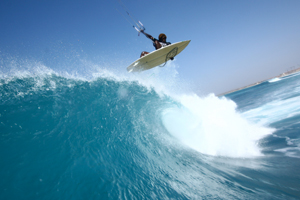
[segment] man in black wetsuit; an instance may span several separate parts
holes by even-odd
[[[156,50],[161,48],[162,47],[172,44],[170,42],[166,42],[167,37],[166,36],[166,35],[162,33],[159,35],[159,39],[158,40],[150,35],[146,33],[142,30],[141,31],[145,36],[153,41],[153,45],[156,49]],[[147,54],[149,54],[149,52],[143,51],[140,56],[141,57]],[[173,58],[170,59],[173,60]]]

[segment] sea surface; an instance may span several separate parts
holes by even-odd
[[[56,72],[46,68],[39,67],[36,71],[17,71],[13,73],[3,72],[0,79],[0,199],[147,199],[300,199],[300,75],[296,74],[266,81],[261,84],[220,97],[213,94],[200,96],[192,92],[177,91],[176,80],[170,85],[157,84],[157,75],[149,74],[141,79],[142,74],[131,77],[120,77],[111,73],[98,74],[89,79]]]

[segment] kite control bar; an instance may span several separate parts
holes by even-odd
[[[141,31],[144,35],[144,32],[142,32],[146,29],[145,28],[141,22],[139,21],[138,21],[141,26],[138,26],[138,28],[134,26],[133,26],[135,29],[139,34],[140,36]]]

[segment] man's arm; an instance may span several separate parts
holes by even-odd
[[[145,36],[153,41],[155,41],[155,38],[154,38],[150,35],[144,32],[144,30],[141,30],[141,31]]]
[[[155,45],[156,50],[160,48],[161,48],[161,44],[159,43],[157,39],[154,38],[150,35],[146,33],[142,30],[141,31],[146,37],[150,39],[154,42],[154,47]]]

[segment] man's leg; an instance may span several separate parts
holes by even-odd
[[[149,54],[149,52],[143,51],[140,56],[141,57],[146,56],[144,55]]]

